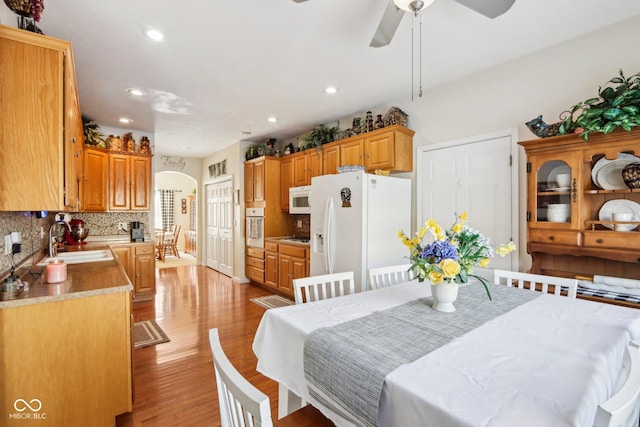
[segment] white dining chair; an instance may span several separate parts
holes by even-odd
[[[594,427],[636,427],[639,425],[640,417],[639,411],[640,407],[640,343],[632,340],[627,346],[625,350],[625,357],[621,377],[619,381],[618,390],[606,401],[598,405],[594,421]]]
[[[505,284],[510,287],[517,287],[521,289],[528,289],[532,291],[539,291],[545,293],[549,293],[549,285],[553,285],[553,294],[557,295],[561,295],[562,288],[567,288],[567,296],[571,298],[576,298],[577,293],[578,279],[565,278],[527,273],[495,269],[494,272],[494,284]],[[523,286],[528,283],[528,287]]]
[[[306,302],[322,300],[339,296],[355,293],[354,278],[354,273],[351,271],[294,279],[293,282],[295,304],[300,304]]]
[[[247,426],[268,427],[273,427],[269,398],[241,375],[230,362],[223,350],[219,339],[218,330],[214,328],[209,330],[209,337],[212,354],[218,394],[222,427],[243,427]]]
[[[411,264],[402,264],[404,265],[399,265],[371,268],[369,270],[369,283],[371,289],[377,289],[394,285],[412,280],[415,278],[414,272],[411,268]]]

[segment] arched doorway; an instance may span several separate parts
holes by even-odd
[[[195,243],[197,239],[198,219],[198,209],[199,203],[197,191],[198,182],[190,176],[180,172],[168,171],[162,171],[155,174],[155,181],[153,220],[156,231],[171,223],[181,227],[177,242],[178,249],[181,256],[179,259],[174,257],[167,257],[165,261],[156,263],[158,268],[175,265],[182,265],[197,264],[197,258],[199,249]]]

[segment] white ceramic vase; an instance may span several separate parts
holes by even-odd
[[[452,312],[456,311],[453,302],[457,299],[458,293],[458,286],[459,285],[452,281],[450,282],[442,282],[436,285],[431,284],[431,291],[434,301],[432,308],[438,311],[445,312]]]

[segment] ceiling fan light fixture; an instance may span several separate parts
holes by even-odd
[[[431,5],[435,0],[393,0],[394,4],[400,9],[413,13],[416,15],[423,9]]]

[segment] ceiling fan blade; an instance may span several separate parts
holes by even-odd
[[[515,0],[453,0],[458,3],[471,9],[489,18],[493,19],[507,12],[515,2]]]
[[[299,3],[307,1],[308,0],[293,0],[294,2]]]
[[[391,41],[405,13],[404,11],[396,7],[393,0],[390,0],[386,8],[379,25],[370,43],[370,47],[382,47],[388,45]]]

